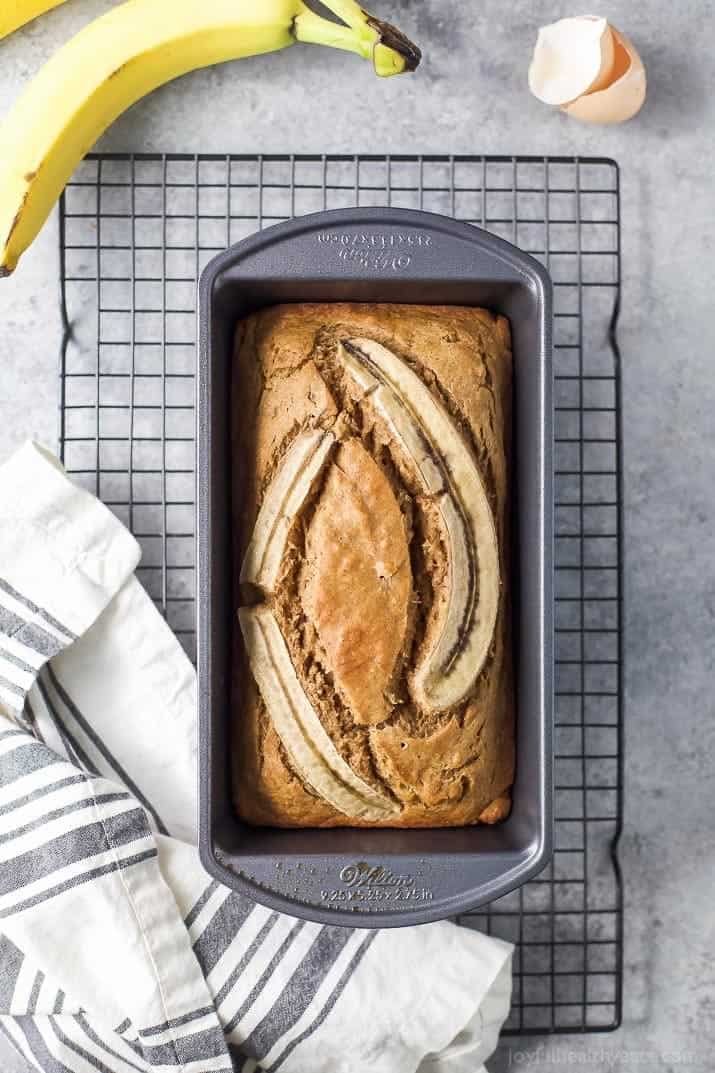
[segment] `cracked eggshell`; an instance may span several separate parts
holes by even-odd
[[[528,75],[530,91],[540,100],[547,104],[563,106],[586,94],[602,89],[610,83],[615,60],[615,44],[612,30],[605,18],[588,15],[562,19],[539,30],[537,40]]]
[[[647,82],[645,68],[636,50],[625,36],[612,29],[615,51],[614,65],[608,85],[596,92],[592,91],[562,106],[562,110],[581,121],[600,124],[614,124],[626,121],[636,115],[645,101]]]

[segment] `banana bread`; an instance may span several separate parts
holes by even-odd
[[[274,307],[247,317],[238,327],[233,370],[232,447],[236,611],[233,695],[234,800],[240,817],[252,824],[284,827],[349,826],[438,827],[497,822],[508,815],[514,764],[514,705],[509,613],[508,461],[510,448],[512,367],[509,325],[505,318],[474,308],[352,304],[305,304]]]

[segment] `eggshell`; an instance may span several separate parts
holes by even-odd
[[[647,82],[645,68],[636,50],[627,38],[612,28],[612,32],[615,45],[615,60],[610,82],[605,88],[586,94],[571,102],[562,106],[562,110],[571,116],[585,122],[603,124],[614,124],[626,121],[636,115],[645,101]]]
[[[606,19],[595,16],[580,16],[562,19],[539,30],[529,73],[529,86],[532,93],[546,104],[564,105],[587,93],[602,89],[611,81],[615,55],[615,47],[611,29]]]

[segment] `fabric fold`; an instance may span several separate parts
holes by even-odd
[[[27,443],[0,468],[0,604],[0,709],[20,716],[23,710],[25,697],[45,663],[71,644],[88,629],[136,567],[140,556],[139,545],[117,518],[94,497],[71,482],[56,459],[37,444]]]

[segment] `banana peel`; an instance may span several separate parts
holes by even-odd
[[[43,14],[61,5],[66,0],[3,0],[0,9],[0,40]]]
[[[195,69],[243,57],[284,49],[301,41],[349,51],[372,61],[378,75],[385,77],[416,69],[422,54],[400,31],[368,14],[353,0],[326,0],[325,6],[342,21],[336,23],[315,13],[301,0],[183,0],[126,0],[81,30],[44,65],[22,94],[0,127],[0,276],[9,275],[41,229],[78,163],[106,130],[129,107],[160,86]],[[26,11],[36,10],[41,4],[28,0]]]

